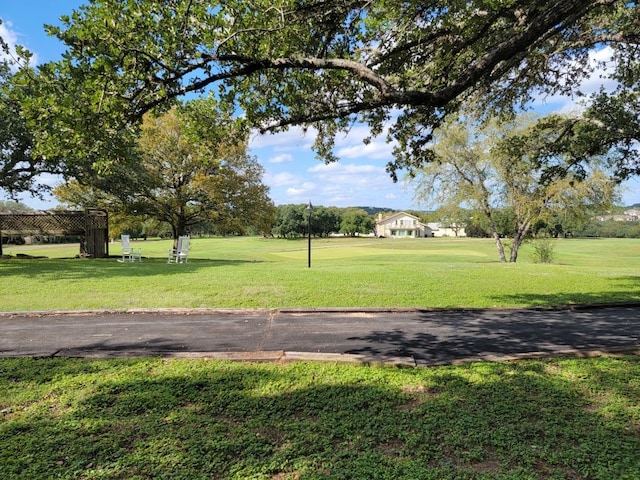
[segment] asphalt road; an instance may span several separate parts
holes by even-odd
[[[583,355],[609,351],[640,351],[640,304],[582,308],[537,310],[456,310],[452,311],[424,310],[261,310],[255,311],[177,310],[113,312],[0,313],[0,357],[27,356],[117,357],[122,356],[197,356],[257,360],[312,358],[343,361],[386,362],[414,365],[435,365],[476,360],[489,360],[565,354]]]

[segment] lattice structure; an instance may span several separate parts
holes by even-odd
[[[84,211],[65,211],[59,210],[12,213],[0,213],[0,235],[40,235],[49,236],[62,235],[76,235],[80,237],[80,254],[84,256],[103,257],[108,256],[108,215],[106,211],[92,209]],[[0,242],[0,254],[2,253]]]

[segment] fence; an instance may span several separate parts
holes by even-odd
[[[58,210],[12,213],[0,213],[0,255],[2,255],[2,236],[13,235],[41,235],[45,236],[66,235],[78,236],[80,240],[80,256],[99,258],[108,257],[109,238],[108,233],[108,214],[105,210],[95,209],[88,209],[84,211],[68,211]]]

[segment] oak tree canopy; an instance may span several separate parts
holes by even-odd
[[[34,138],[25,121],[21,104],[14,94],[14,89],[17,76],[14,71],[14,65],[11,60],[9,45],[0,38],[0,191],[14,198],[21,192],[27,192],[33,195],[38,195],[49,187],[40,180],[43,173],[56,174],[60,172],[60,163],[54,158],[49,158],[38,155],[34,148]]]
[[[429,146],[434,128],[463,105],[473,105],[477,113],[511,112],[528,103],[535,94],[578,93],[578,85],[596,67],[589,62],[589,52],[606,46],[612,48],[619,76],[637,76],[638,23],[640,18],[637,2],[622,0],[231,0],[216,2],[204,0],[93,0],[64,18],[61,27],[47,26],[49,33],[58,37],[69,47],[61,60],[39,68],[40,94],[30,110],[48,136],[39,138],[42,150],[50,155],[63,151],[69,159],[81,144],[83,158],[118,160],[123,137],[148,110],[168,108],[176,98],[210,89],[262,132],[277,132],[294,125],[317,129],[316,151],[321,158],[334,161],[333,138],[358,121],[369,125],[372,137],[385,133],[397,143],[394,159],[387,167],[393,177],[398,169],[418,167],[432,158]]]

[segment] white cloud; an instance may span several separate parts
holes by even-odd
[[[352,127],[347,134],[338,133],[335,139],[335,151],[338,159],[349,159],[362,158],[376,160],[391,160],[394,144],[386,143],[387,128],[385,128],[381,135],[375,138],[368,144],[363,143],[364,139],[370,137],[370,129],[366,124]],[[292,127],[288,131],[274,134],[259,134],[256,130],[250,138],[250,148],[255,150],[268,148],[275,152],[288,152],[297,151],[310,153],[317,134],[316,129],[310,128],[305,132],[301,127]],[[294,160],[294,154],[284,153],[270,158],[267,162],[276,163]]]
[[[336,137],[336,145],[338,148],[352,145],[358,143],[362,143],[363,140],[371,136],[370,128],[366,125],[359,124],[359,125],[351,127],[347,133],[338,134]],[[383,135],[387,133],[384,131]]]
[[[11,45],[15,45],[17,42],[17,34],[13,31],[11,29],[13,26],[12,22],[3,20],[3,22],[0,26],[0,34],[4,40],[6,42]]]
[[[283,154],[276,155],[268,159],[268,162],[276,164],[281,163],[287,163],[293,161],[294,158],[293,155],[287,153],[283,153]]]
[[[336,154],[338,158],[345,159],[365,158],[375,160],[390,160],[392,156],[392,151],[394,147],[394,143],[387,143],[388,126],[384,128],[382,134],[372,139],[369,143],[365,145],[364,140],[371,136],[370,128],[366,125],[352,127],[346,135],[338,135],[335,140],[336,150]]]
[[[17,35],[11,29],[12,25],[11,22],[5,21],[0,25],[0,36],[9,46],[12,53],[14,52],[14,48],[17,43]],[[11,56],[6,54],[3,50],[0,50],[0,60],[11,59]]]
[[[293,197],[294,197],[298,196],[306,191],[305,189],[301,188],[295,188],[291,187],[286,190],[287,195]]]
[[[257,131],[253,132],[250,138],[249,145],[251,149],[271,148],[277,151],[288,151],[298,149],[310,149],[314,141],[316,134],[315,129],[309,129],[305,132],[301,127],[293,127],[286,131],[273,134],[269,133],[261,134]]]
[[[302,182],[302,178],[300,176],[292,174],[288,172],[281,172],[276,174],[266,173],[264,176],[264,180],[267,185],[274,187],[279,187],[299,184]]]
[[[365,165],[338,163],[328,164],[317,164],[307,168],[304,175],[298,175],[287,172],[265,175],[265,183],[272,188],[272,197],[276,204],[295,203],[305,203],[309,201],[317,205],[342,207],[355,206],[391,206],[397,208],[409,208],[410,200],[408,200],[401,184],[394,184],[386,173],[383,167],[369,164]]]
[[[338,158],[346,158],[350,159],[359,158],[363,158],[379,160],[390,160],[392,157],[393,145],[380,141],[373,141],[370,143],[365,145],[365,144],[354,145],[344,148],[338,149],[337,154]]]
[[[372,173],[377,174],[384,171],[384,168],[374,165],[364,165],[348,164],[337,162],[332,163],[321,163],[309,168],[307,171],[311,173],[317,173],[321,176],[350,175],[359,175]]]
[[[305,182],[299,187],[291,187],[286,190],[286,194],[292,202],[297,202],[307,200],[311,197],[316,189],[316,185],[312,182]]]
[[[0,25],[0,37],[6,42],[9,47],[9,55],[0,49],[0,60],[7,60],[14,61],[18,58],[15,52],[15,48],[20,42],[20,34],[11,28],[14,26],[11,22],[3,19],[2,23]],[[39,62],[36,53],[31,52],[32,56],[30,60],[30,64],[35,65]]]
[[[312,176],[317,191],[309,193],[316,193],[323,198],[323,203],[327,206],[331,205],[340,207],[357,206],[392,206],[398,208],[408,208],[409,203],[413,203],[407,198],[402,185],[393,183],[383,167],[371,164],[362,165],[337,162],[329,164],[321,164],[311,167],[306,171]]]
[[[50,187],[54,187],[63,183],[63,177],[60,175],[56,175],[48,173],[43,173],[37,176],[39,183],[46,185]]]
[[[385,165],[391,158],[394,144],[386,144],[387,128],[366,146],[362,141],[370,136],[369,126],[359,124],[353,126],[346,134],[338,133],[335,139],[335,152],[340,161],[328,164],[312,160],[313,154],[311,147],[317,135],[316,129],[310,129],[305,133],[300,127],[292,128],[283,133],[262,135],[256,134],[251,137],[250,146],[253,151],[268,167],[263,179],[270,188],[271,197],[277,205],[292,203],[305,203],[309,201],[318,205],[343,207],[356,206],[378,206],[402,209],[411,208],[414,203],[403,184],[394,184],[385,169]]]
[[[326,185],[337,185],[340,190],[348,189],[353,190],[357,188],[361,189],[369,194],[380,187],[380,185],[387,185],[391,182],[383,167],[372,165],[363,165],[347,164],[338,162],[329,164],[320,164],[310,168],[307,171],[312,174],[314,179],[319,183]]]

